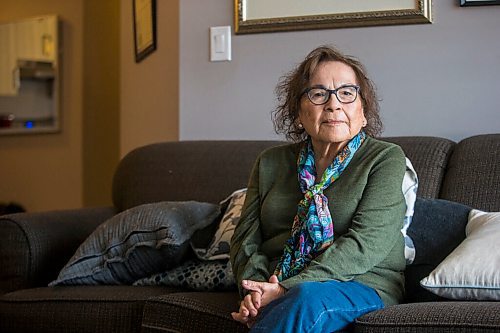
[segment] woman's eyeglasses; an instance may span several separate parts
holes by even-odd
[[[307,88],[303,94],[307,94],[308,97],[311,102],[316,105],[322,105],[327,103],[330,99],[332,94],[334,94],[339,102],[346,104],[352,103],[356,100],[360,87],[356,85],[345,85],[333,90],[331,89],[317,87]]]

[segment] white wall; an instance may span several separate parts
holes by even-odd
[[[500,14],[500,6],[459,7],[458,0],[433,0],[434,24],[371,27],[241,35],[234,35],[232,1],[210,0],[181,0],[180,7],[180,140],[209,139],[277,139],[272,126],[270,114],[275,105],[274,89],[279,77],[294,67],[314,47],[324,44],[334,44],[346,53],[356,56],[367,66],[370,75],[377,85],[380,96],[382,117],[385,127],[384,136],[419,135],[445,137],[456,141],[475,134],[500,132]],[[209,62],[209,26],[232,25],[232,62]]]

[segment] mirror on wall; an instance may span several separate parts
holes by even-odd
[[[8,22],[0,23],[0,134],[49,133],[58,132],[60,128],[59,95],[59,68],[60,62],[59,29],[58,19],[56,15],[49,15]]]

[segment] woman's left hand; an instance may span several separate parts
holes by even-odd
[[[274,300],[280,297],[285,294],[285,289],[279,283],[278,279],[276,275],[272,275],[269,280],[269,282],[260,282],[249,280],[242,280],[242,287],[246,290],[259,293],[261,295],[261,299],[260,304],[254,304],[257,310],[261,307],[265,306]]]
[[[232,315],[233,319],[245,324],[250,328],[253,324],[260,308],[265,306],[274,300],[280,297],[285,293],[285,289],[280,285],[276,275],[272,275],[268,282],[260,282],[249,280],[242,280],[242,287],[250,292],[241,303],[239,312],[233,312]]]
[[[257,315],[258,315],[258,311],[254,305],[255,304],[260,304],[260,294],[256,292],[252,292],[247,294],[244,299],[240,303],[239,312],[232,312],[231,314],[233,319],[243,324],[246,324],[250,328],[253,324]]]

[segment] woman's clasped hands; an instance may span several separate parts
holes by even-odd
[[[280,285],[276,275],[272,275],[269,280],[269,282],[260,282],[249,280],[242,280],[242,287],[249,292],[240,303],[239,312],[234,312],[231,314],[234,320],[238,321],[250,327],[252,326],[261,308],[262,308],[274,300],[284,295],[285,289]]]

